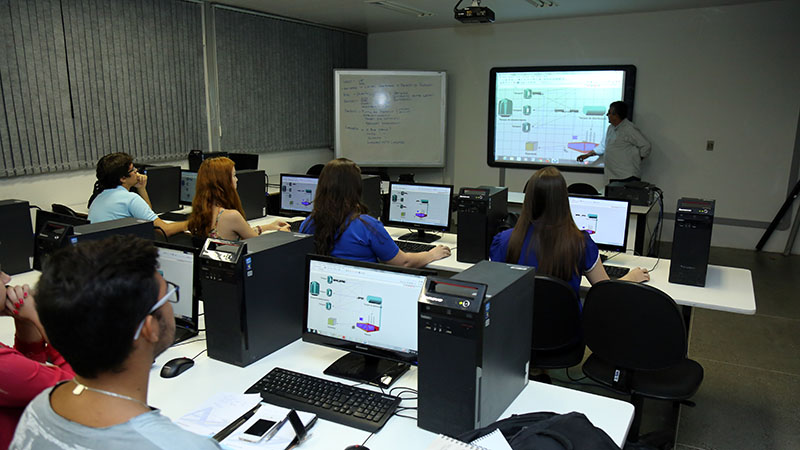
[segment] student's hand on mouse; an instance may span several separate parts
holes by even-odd
[[[449,247],[442,245],[438,245],[429,251],[436,261],[437,260],[449,257],[451,254]]]
[[[291,231],[291,226],[286,222],[281,220],[277,220],[269,224],[270,229],[282,231]]]
[[[650,275],[648,270],[643,268],[638,267],[630,270],[623,279],[627,281],[640,282],[638,283],[650,281]]]

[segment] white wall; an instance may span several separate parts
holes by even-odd
[[[369,35],[369,69],[447,70],[448,74],[448,116],[446,181],[459,186],[498,183],[499,171],[486,165],[488,80],[491,67],[538,65],[633,64],[638,68],[634,120],[653,144],[653,153],[646,163],[643,178],[664,189],[666,212],[674,212],[677,198],[689,195],[717,200],[717,218],[770,222],[786,198],[800,107],[798,44],[800,40],[800,2],[789,0],[726,7],[470,26],[455,23],[452,28],[373,34]],[[714,228],[713,246],[753,248],[764,229],[719,225]],[[520,191],[531,171],[507,170],[506,185]],[[601,187],[602,175],[565,173],[568,182],[584,181]],[[789,230],[774,233],[765,249],[783,251]],[[667,221],[663,240],[672,240],[672,222]],[[705,142],[716,140],[715,151],[705,151]],[[800,253],[800,241],[792,252]]]
[[[0,179],[0,199],[21,199],[26,200],[30,203],[49,210],[52,203],[58,203],[74,207],[79,210],[85,210],[88,199],[91,194],[95,179],[95,170],[82,170],[52,174],[48,174]],[[315,164],[324,163],[333,157],[332,151],[328,149],[318,149],[260,154],[258,167],[265,170],[270,179],[270,183],[279,183],[279,173],[305,173],[308,168]],[[173,164],[188,168],[187,160],[158,163],[164,165]]]

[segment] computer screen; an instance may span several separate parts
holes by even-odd
[[[573,218],[579,229],[587,231],[600,249],[622,252],[626,251],[630,205],[628,201],[622,200],[615,200],[598,197],[569,196],[569,202]]]
[[[186,170],[181,170],[180,187],[180,203],[183,205],[191,205],[195,194],[196,188],[197,172],[194,172]]]
[[[165,280],[175,283],[179,288],[179,302],[172,305],[176,322],[176,328],[188,329],[196,334],[198,318],[198,301],[195,294],[195,282],[196,278],[195,263],[196,256],[195,250],[163,242],[154,243],[158,249],[158,270]],[[176,330],[176,335],[184,330]]]
[[[180,200],[181,186],[181,169],[177,166],[151,166],[145,165],[141,172],[147,176],[147,188],[153,212],[158,214],[179,209],[181,206]]]
[[[604,159],[593,156],[582,162],[577,161],[578,156],[587,153],[603,144],[608,124],[606,113],[611,102],[624,101],[628,107],[628,117],[632,118],[636,73],[636,67],[631,65],[597,65],[593,66],[553,66],[492,68],[490,72],[487,160],[488,166],[534,169],[552,165],[567,171],[603,172]]]
[[[318,179],[316,176],[309,175],[289,174],[281,174],[281,204],[280,209],[282,213],[289,213],[293,215],[307,215],[311,213],[313,208],[313,200],[315,195]]]
[[[424,230],[443,231],[449,230],[451,211],[452,185],[446,185],[411,183],[400,183],[390,182],[388,224],[393,226],[414,228],[419,232],[401,236],[400,239],[404,239],[425,242],[432,242],[440,237],[425,234]]]
[[[434,275],[432,271],[410,269],[373,263],[367,263],[309,254],[307,258],[307,277],[303,340],[309,342],[330,346],[355,353],[344,356],[350,360],[362,358],[368,360],[367,366],[380,367],[379,374],[369,372],[370,367],[362,367],[355,371],[350,363],[340,365],[346,368],[345,373],[338,373],[335,362],[325,373],[371,383],[380,382],[387,374],[386,369],[392,369],[417,363],[417,327],[418,301],[428,275]],[[390,378],[396,380],[398,373]]]

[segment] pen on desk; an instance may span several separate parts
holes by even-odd
[[[220,442],[227,437],[240,426],[253,416],[260,407],[261,403],[260,402],[245,413],[223,429],[213,436],[213,439]]]

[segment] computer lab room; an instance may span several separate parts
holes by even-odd
[[[0,448],[60,448],[391,449],[797,449],[800,445],[800,313],[796,291],[800,270],[800,57],[800,2],[792,0],[327,0],[0,0],[0,269],[4,288],[0,319]],[[71,345],[85,323],[80,315],[54,314],[59,283],[109,274],[63,261],[133,244],[155,255],[156,295],[142,286],[146,302],[117,327],[99,327],[92,343]],[[124,336],[126,355],[107,371],[90,371],[79,353],[108,353],[104,332]],[[86,299],[90,283],[73,285],[75,302]]]

